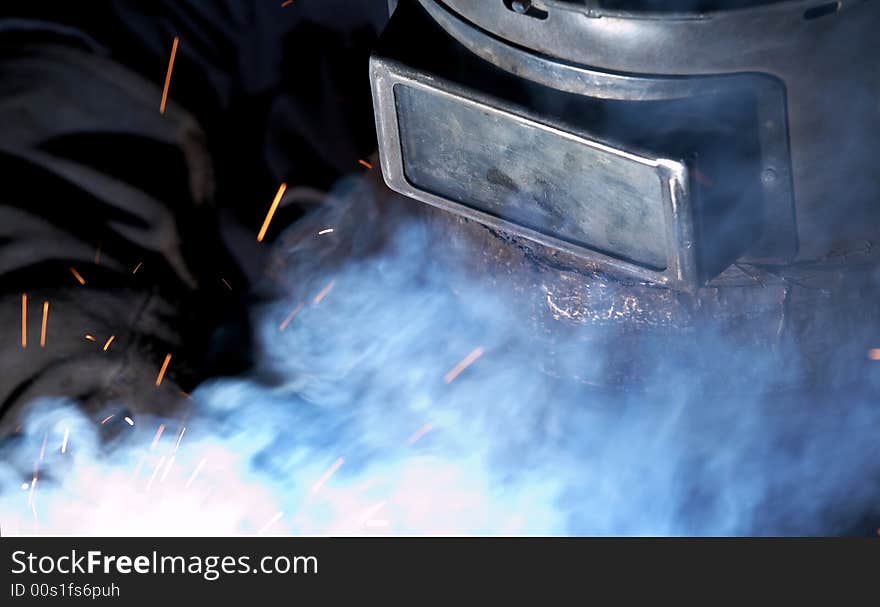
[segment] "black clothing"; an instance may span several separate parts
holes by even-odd
[[[169,0],[147,2],[40,3],[11,3],[0,16],[0,162],[3,177],[0,204],[0,316],[5,335],[0,352],[4,374],[0,386],[0,413],[5,431],[30,399],[39,395],[69,396],[95,412],[109,401],[161,413],[206,374],[239,370],[247,361],[247,326],[240,327],[251,281],[260,270],[266,247],[254,238],[279,183],[324,189],[368,155],[375,146],[366,66],[370,47],[386,13],[385,1],[300,2],[282,7],[280,2]],[[159,104],[174,36],[180,38],[165,113],[160,115]],[[283,208],[275,218],[268,240],[295,217]],[[173,357],[160,390],[153,385],[166,355]],[[22,294],[27,294],[27,347],[22,347]],[[44,301],[49,302],[45,348],[39,345]]]

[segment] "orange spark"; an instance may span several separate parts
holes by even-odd
[[[87,333],[87,334],[83,335],[86,340],[94,342],[97,339],[92,335]]]
[[[21,322],[21,344],[22,348],[27,348],[27,295],[22,293]]]
[[[164,483],[173,465],[175,460],[175,456],[173,454],[168,460],[163,473],[160,479],[160,483]]]
[[[165,428],[165,424],[160,424],[150,446],[150,450],[154,449],[158,443],[163,433]]]
[[[281,183],[264,221],[257,237],[257,242],[262,242],[271,221],[276,211],[286,189],[286,183]]]
[[[187,481],[184,488],[188,489],[191,485],[206,463],[208,458],[202,458],[190,477]]]
[[[158,461],[157,465],[156,465],[152,474],[146,486],[146,490],[149,491],[151,488],[159,471],[162,467],[166,460],[166,456],[161,456]]]
[[[166,371],[172,356],[169,352],[166,356],[161,368],[157,376],[155,383],[157,387],[161,385]]]
[[[407,444],[411,446],[417,442],[429,432],[431,431],[432,427],[431,423],[427,423],[413,433],[407,440]]]
[[[344,458],[340,457],[330,467],[319,479],[312,487],[310,492],[310,496],[317,494],[330,477],[344,464]]]
[[[880,348],[874,348],[869,350],[867,355],[870,360],[875,361],[876,361],[880,360]]]
[[[86,284],[85,283],[85,280],[77,270],[73,267],[72,268],[71,266],[70,271],[78,282],[82,285]]]
[[[302,303],[299,303],[282,322],[279,326],[279,331],[284,331],[290,323],[302,308]]]
[[[129,479],[131,481],[133,481],[139,477],[142,468],[147,456],[146,455],[142,455],[139,460],[133,472]]]
[[[262,535],[283,517],[283,512],[279,511],[269,520],[262,526],[258,532],[258,535]]]
[[[372,487],[377,483],[377,478],[371,477],[360,483],[355,487],[355,492],[362,492]]]
[[[445,383],[449,384],[461,373],[483,355],[484,351],[483,347],[477,347],[444,376]]]
[[[132,274],[136,274],[143,264],[143,262],[139,262],[134,269],[133,268]]]
[[[285,7],[290,5],[292,4],[294,0],[285,0],[281,5],[281,7]]]
[[[104,425],[114,417],[115,417],[115,414],[112,414],[106,417],[101,421],[101,425]]]
[[[335,284],[335,280],[331,280],[324,288],[323,290],[316,295],[313,301],[315,305],[319,304],[330,292],[333,288]]]
[[[97,244],[96,252],[95,257],[95,262],[94,260],[95,265],[99,265],[100,264],[102,249],[102,243],[99,241]]]
[[[370,507],[359,516],[358,520],[360,524],[364,525],[371,521],[380,522],[380,524],[381,525],[371,525],[374,526],[382,526],[381,522],[385,522],[387,525],[387,521],[375,521],[372,517],[376,514],[385,506],[386,501],[380,501]]]
[[[47,323],[49,308],[49,302],[44,300],[43,305],[43,311],[41,327],[41,331],[40,346],[45,348],[46,341],[47,327]]]
[[[177,438],[176,443],[174,448],[174,452],[176,452],[179,448],[182,439],[186,431],[186,427],[184,426],[183,426]]]
[[[710,187],[714,186],[714,182],[711,177],[710,177],[698,169],[694,168],[690,170],[691,172],[697,182],[705,186]]]
[[[178,37],[174,36],[173,42],[168,65],[164,87],[160,104],[160,113],[164,115],[170,83],[170,82],[179,41]]]
[[[114,340],[115,339],[115,335],[111,335],[107,340],[104,345],[103,347],[103,351],[107,351],[109,347]]]
[[[32,478],[28,500],[29,505],[33,506],[34,495],[38,479],[38,474],[37,476],[36,472]]]
[[[372,170],[373,168],[372,164],[366,161],[366,160],[361,159],[357,162],[359,162],[359,164],[367,168],[367,169]]]

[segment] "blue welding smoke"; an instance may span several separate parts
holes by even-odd
[[[181,533],[389,534],[720,535],[842,533],[880,508],[880,412],[870,374],[860,386],[832,395],[779,388],[799,364],[798,353],[747,350],[710,325],[701,329],[697,351],[679,356],[662,335],[640,341],[640,356],[656,362],[645,370],[638,389],[602,389],[564,378],[608,371],[622,356],[606,338],[590,349],[564,332],[553,344],[554,374],[545,367],[552,348],[536,336],[522,302],[510,296],[504,277],[476,273],[464,259],[437,253],[456,246],[420,215],[400,211],[379,219],[380,203],[366,180],[344,182],[329,202],[282,237],[270,275],[287,295],[257,311],[260,358],[253,376],[211,380],[194,393],[196,405],[183,439],[172,421],[157,445],[151,446],[159,420],[140,419],[114,443],[105,446],[96,437],[94,425],[61,401],[34,407],[21,441],[0,466],[4,491],[0,501],[5,531],[13,521],[19,531],[168,534]],[[23,474],[48,432],[51,450],[34,496]],[[722,390],[743,374],[748,373],[749,390]],[[781,374],[771,361],[792,359],[795,368]],[[66,454],[57,445],[66,431],[71,438]]]

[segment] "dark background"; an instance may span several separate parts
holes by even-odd
[[[388,14],[385,0],[299,0],[281,7],[281,0],[4,2],[0,14],[0,118],[9,128],[0,129],[0,168],[5,176],[0,198],[0,293],[4,339],[0,354],[0,418],[6,431],[12,429],[24,402],[41,395],[68,395],[95,412],[109,401],[125,402],[132,410],[176,407],[178,385],[186,391],[211,375],[238,373],[250,367],[248,309],[255,299],[268,295],[255,290],[267,249],[254,239],[279,184],[286,181],[295,200],[298,189],[324,190],[345,174],[364,169],[357,163],[376,149],[367,65],[369,53]],[[166,353],[174,353],[165,397],[140,403]],[[290,203],[278,211],[266,240],[270,241],[301,214],[301,207]],[[174,36],[180,40],[171,81],[167,111],[161,116],[158,108]],[[30,297],[29,349],[19,346],[20,294]],[[36,349],[42,301],[51,305],[47,347]],[[110,334],[117,338],[102,358],[82,336],[94,333],[99,347]],[[88,280],[83,287],[72,279],[71,266]]]

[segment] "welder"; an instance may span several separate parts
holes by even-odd
[[[880,151],[879,73],[874,64],[880,44],[872,32],[880,23],[880,6],[875,2],[849,2],[566,0],[500,2],[419,0],[399,2],[370,66],[384,177],[390,188],[461,218],[459,227],[486,244],[485,269],[508,268],[522,286],[520,298],[535,305],[535,335],[582,332],[585,347],[595,347],[593,328],[611,324],[611,348],[628,353],[617,364],[583,380],[600,385],[632,384],[658,364],[641,344],[651,330],[660,331],[667,357],[684,356],[726,385],[753,383],[754,356],[778,351],[771,364],[782,385],[862,382],[879,312],[872,297],[880,221],[880,180],[875,163]],[[744,361],[713,361],[708,344],[716,332],[741,343]],[[496,246],[498,232],[510,239],[506,246]]]

